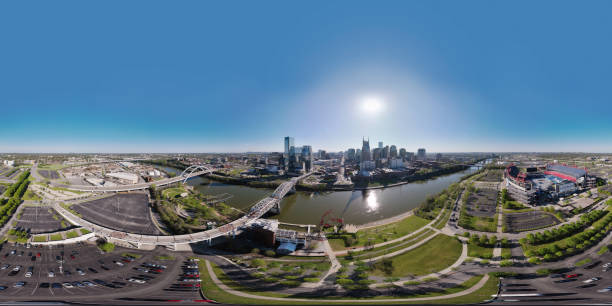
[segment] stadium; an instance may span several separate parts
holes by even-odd
[[[595,187],[596,178],[588,175],[588,171],[584,168],[580,168],[561,164],[546,164],[545,166],[527,167],[523,171],[513,164],[505,169],[504,175],[506,187],[510,196],[520,202],[527,204],[537,204],[550,202],[584,189]]]

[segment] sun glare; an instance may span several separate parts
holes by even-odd
[[[361,110],[366,113],[369,114],[374,114],[378,113],[382,111],[384,107],[384,104],[381,98],[377,97],[366,97],[362,99],[361,104]]]

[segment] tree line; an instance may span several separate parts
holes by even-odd
[[[29,183],[28,179],[30,172],[26,171],[18,177],[18,180],[7,189],[6,194],[9,198],[8,200],[3,200],[2,206],[0,208],[0,226],[5,225],[9,220],[21,202],[21,198],[25,193],[28,187]]]

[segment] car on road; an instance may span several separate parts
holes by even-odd
[[[98,273],[99,272],[95,269],[90,267],[89,269],[88,267],[88,270],[94,273]]]
[[[62,284],[64,288],[69,288],[67,289],[74,288],[74,286],[70,283],[68,282],[65,282]]]
[[[564,276],[566,277],[564,278],[568,279],[575,278],[579,276],[579,274],[568,274]]]
[[[16,250],[12,250],[10,253],[10,255],[15,255],[16,254]]]
[[[16,271],[17,272],[21,270],[22,266],[20,265],[18,265],[14,267],[13,270],[14,271]]]
[[[575,288],[588,288],[593,287],[598,285],[594,283],[589,283],[587,284],[578,286]]]
[[[0,291],[2,291],[8,288],[9,287],[4,286],[0,286]]]
[[[556,280],[555,283],[563,283],[575,281],[577,280],[574,278],[570,278],[572,279],[566,279]]]
[[[63,287],[62,286],[60,283],[52,283],[51,287],[54,288],[58,289]]]
[[[123,263],[119,261],[113,261],[116,265],[120,266],[124,266],[124,263]]]
[[[41,257],[41,253],[39,251],[36,255],[37,257]]]
[[[607,287],[596,291],[601,293],[608,292],[612,291],[612,286],[609,286]]]
[[[1,270],[5,270],[11,266],[10,264],[5,264],[0,267]]]
[[[97,286],[93,283],[89,281],[83,281],[83,285],[84,284],[89,287],[94,287]]]
[[[79,275],[84,276],[82,275],[86,275],[86,274],[82,269],[78,268],[77,267],[76,271]]]
[[[18,288],[19,288],[23,287],[26,283],[27,282],[20,281],[18,282],[16,282],[13,287]]]
[[[29,271],[25,273],[25,277],[28,278],[32,276],[32,272],[29,272]]]
[[[37,256],[36,258],[36,256],[32,256],[31,259],[32,262],[36,261]]]
[[[601,279],[600,277],[595,277],[582,281],[585,283],[591,283],[597,281]]]
[[[48,277],[55,277],[55,275],[54,271],[49,271],[48,273]]]
[[[201,282],[201,279],[199,278],[184,278],[180,281],[187,282]]]
[[[131,282],[142,284],[146,283],[146,281],[139,279],[133,278],[129,278],[128,281]]]
[[[45,282],[43,283],[42,283],[38,286],[41,288],[49,288],[50,286],[50,284]]]

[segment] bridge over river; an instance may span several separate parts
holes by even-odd
[[[211,243],[213,239],[224,236],[234,236],[242,231],[247,226],[273,208],[280,209],[280,202],[284,196],[291,191],[300,180],[312,174],[311,172],[297,177],[295,177],[277,187],[275,191],[269,196],[264,198],[254,205],[250,209],[246,215],[238,219],[217,228],[191,234],[166,236],[144,235],[120,231],[95,224],[95,221],[89,221],[77,216],[57,202],[53,202],[54,209],[63,217],[75,225],[79,225],[97,235],[105,238],[111,242],[130,247],[151,249],[157,246],[164,246],[175,250],[188,248],[190,243],[205,242]],[[203,170],[191,174],[200,173],[207,173]],[[183,175],[179,176],[184,179]]]

